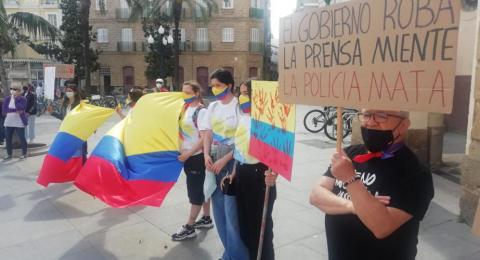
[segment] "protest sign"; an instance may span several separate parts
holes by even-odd
[[[278,82],[258,81],[252,81],[252,114],[251,134],[249,150],[250,154],[268,166],[275,172],[290,180],[292,172],[295,137],[295,117],[296,109],[295,105],[280,103],[278,96]]]
[[[348,107],[450,113],[452,109],[457,49],[457,40],[460,15],[461,1],[451,0],[428,1],[424,0],[358,0],[321,8],[309,8],[282,19],[280,23],[279,74],[280,100],[285,103],[297,103],[315,105],[328,105],[340,107]]]

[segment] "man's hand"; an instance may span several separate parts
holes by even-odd
[[[265,182],[266,186],[272,187],[275,186],[277,177],[278,175],[275,173],[270,169],[269,168],[266,172],[265,170]]]
[[[232,174],[225,176],[220,183],[220,187],[223,192],[225,186],[225,182],[224,184],[225,179],[228,179],[228,181],[230,185],[232,184],[235,177],[235,174]]]
[[[186,152],[182,152],[180,156],[178,156],[178,160],[181,162],[184,162],[189,159],[192,155],[189,151],[184,151]]]
[[[228,162],[225,157],[224,157],[220,159],[213,164],[213,171],[215,174],[219,174],[221,170],[225,167]]]
[[[347,155],[342,149],[340,152],[337,152],[333,154],[331,161],[331,171],[333,176],[337,179],[343,181],[341,182],[346,182],[352,179],[356,174],[352,162]]]
[[[210,155],[206,154],[204,155],[205,165],[207,170],[213,172],[213,165],[214,167],[213,161]]]

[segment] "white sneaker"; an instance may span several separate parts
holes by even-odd
[[[2,161],[3,162],[7,162],[13,159],[13,157],[11,156],[7,156],[9,155],[5,156]]]
[[[19,157],[18,161],[22,161],[26,160],[27,156],[25,155],[23,155]]]

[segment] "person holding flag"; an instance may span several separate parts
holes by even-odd
[[[67,83],[65,90],[65,96],[61,102],[60,111],[52,111],[51,107],[48,109],[52,116],[58,119],[63,120],[69,112],[79,105],[82,99],[79,91],[76,85],[72,83]],[[81,153],[82,160],[82,164],[85,164],[86,160],[87,160],[88,148],[87,142],[83,142]]]
[[[127,96],[126,103],[128,110],[127,115],[130,114],[132,110],[137,102],[143,95],[143,91],[137,88],[132,88],[129,92]],[[115,111],[120,118],[121,119],[123,119],[127,116],[124,114],[123,114],[121,106],[119,104],[115,110]]]
[[[180,241],[196,237],[195,229],[209,229],[213,228],[213,222],[210,216],[210,200],[205,201],[205,197],[203,192],[203,188],[205,177],[205,164],[203,152],[203,133],[199,130],[204,130],[202,124],[205,116],[206,110],[202,100],[201,89],[199,84],[195,81],[188,81],[183,84],[182,91],[183,91],[185,104],[180,121],[181,153],[178,159],[184,163],[184,171],[186,175],[186,180],[188,196],[191,206],[189,217],[186,224],[182,226],[178,232],[172,235],[172,240],[176,241]],[[203,206],[203,215],[197,222],[197,218]]]
[[[331,161],[331,165],[319,182],[313,189],[310,196],[310,203],[326,213],[325,224],[329,259],[335,260],[362,259],[398,259],[404,260],[415,259],[417,252],[419,225],[424,216],[433,197],[434,193],[431,173],[419,160],[413,152],[405,145],[404,140],[410,125],[408,112],[373,110],[363,110],[359,115],[364,144],[351,146],[334,154]]]
[[[232,93],[232,89],[234,85],[234,80],[232,75],[228,70],[220,69],[214,72],[210,77],[213,93],[218,100],[211,103],[208,108],[204,120],[205,124],[204,137],[204,153],[206,170],[209,172],[206,177],[205,186],[210,183],[210,177],[213,177],[214,187],[212,197],[212,201],[214,217],[218,233],[225,250],[221,260],[239,260],[248,259],[248,251],[243,242],[240,236],[238,221],[236,198],[232,189],[228,188],[221,189],[222,179],[233,172],[234,162],[233,157],[234,137],[238,124],[240,114],[238,100]],[[211,194],[204,193],[207,197]]]
[[[268,166],[262,163],[255,158],[249,155],[250,137],[251,131],[251,98],[252,94],[251,80],[247,80],[240,85],[239,92],[239,102],[242,113],[239,120],[239,124],[234,139],[235,148],[234,153],[234,158],[236,161],[236,174],[225,177],[229,179],[230,184],[234,178],[235,180],[239,224],[241,237],[249,252],[250,259],[257,259],[262,220],[266,186],[270,187],[270,194],[268,198],[268,206],[267,215],[261,259],[268,260],[274,259],[273,234],[273,223],[272,214],[274,203],[276,199],[276,190],[275,186],[277,175],[269,170]]]

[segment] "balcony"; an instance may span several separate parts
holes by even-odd
[[[137,50],[136,42],[130,41],[119,41],[121,42],[117,42],[117,51],[120,52],[133,52]]]
[[[179,47],[180,51],[187,51],[189,46],[188,46],[187,42],[183,41],[181,43],[180,41]]]
[[[264,15],[264,10],[259,8],[255,8],[251,7],[250,10],[250,17],[252,18],[259,19],[263,19]]]
[[[250,52],[254,52],[263,53],[264,49],[263,43],[261,42],[250,42],[249,45],[249,50]]]
[[[211,51],[212,49],[212,45],[210,41],[195,41],[197,42],[193,42],[192,51],[197,52],[204,52]]]
[[[117,9],[116,10],[116,19],[129,19],[131,15],[131,9],[129,8],[119,8]]]
[[[5,8],[15,8],[20,6],[19,2],[16,0],[7,0],[4,2]]]
[[[58,8],[59,6],[59,1],[57,0],[41,0],[40,2],[40,6],[44,8]]]

